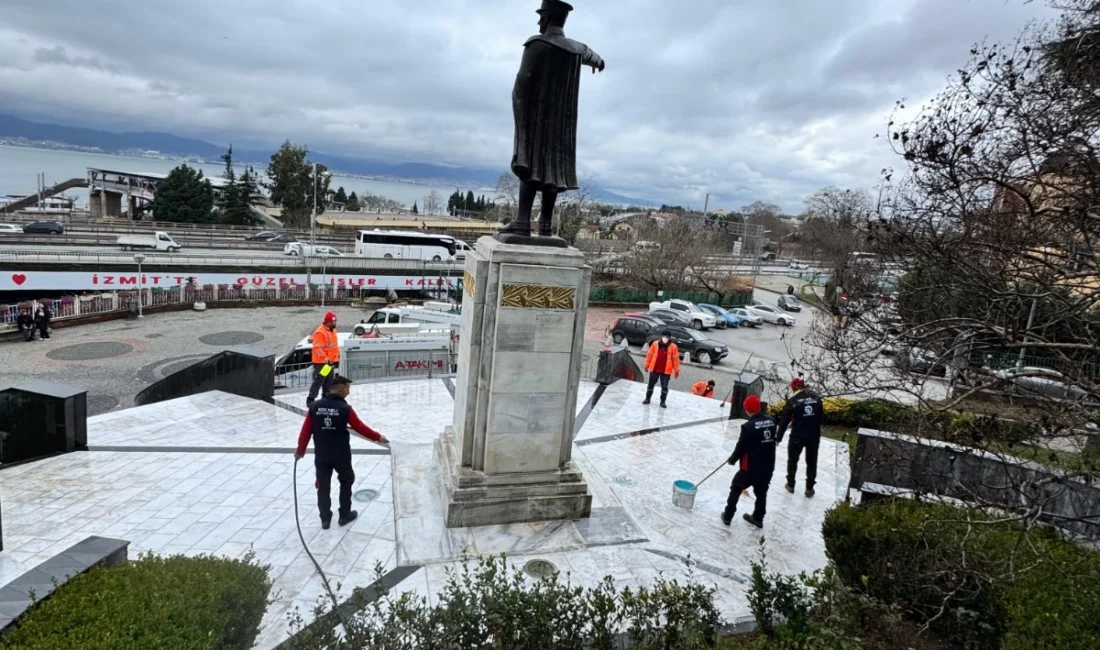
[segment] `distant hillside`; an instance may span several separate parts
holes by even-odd
[[[116,133],[92,129],[34,122],[0,113],[0,137],[25,138],[29,140],[50,141],[77,147],[97,148],[106,153],[117,153],[136,150],[151,150],[172,156],[199,157],[208,161],[217,161],[227,148],[201,140],[159,132]],[[460,167],[418,162],[393,163],[363,158],[355,158],[310,151],[310,159],[325,165],[335,172],[349,174],[390,177],[396,179],[431,181],[488,187],[494,187],[503,169]],[[267,162],[273,150],[234,150],[234,158],[240,161],[258,163]],[[631,198],[603,190],[596,190],[599,200],[652,206],[651,202]]]

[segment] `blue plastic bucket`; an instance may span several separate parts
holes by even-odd
[[[697,492],[697,488],[695,484],[689,481],[683,480],[676,480],[673,485],[672,504],[677,507],[689,510],[693,508],[695,496]]]

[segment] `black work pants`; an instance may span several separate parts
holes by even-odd
[[[339,513],[341,517],[346,517],[351,510],[352,486],[355,478],[352,466],[352,458],[350,451],[346,456],[338,459],[319,456],[315,456],[315,465],[317,478],[318,502],[319,513],[322,521],[330,521],[332,516],[331,503],[331,478],[335,470],[339,484]]]
[[[333,366],[327,376],[322,376],[321,372],[326,364],[322,363],[313,363],[313,378],[307,398],[307,405],[311,403],[317,399],[319,392],[322,397],[328,393],[331,389],[333,381],[336,375],[336,364],[327,364]]]
[[[47,323],[43,323],[38,326],[40,338],[43,339],[50,339],[48,324]]]
[[[755,501],[753,516],[758,522],[763,522],[766,511],[767,494],[769,487],[771,476],[759,476],[740,469],[735,475],[731,484],[730,491],[723,517],[728,520],[733,518],[739,499],[745,489],[752,488]]]
[[[25,341],[34,341],[35,327],[31,326],[26,327],[21,327],[20,331],[23,335]]]
[[[649,376],[646,395],[646,400],[650,399],[657,383],[659,379],[661,386],[661,402],[665,403],[669,391],[668,387],[670,375],[665,373],[651,372]]]
[[[806,453],[806,489],[811,489],[815,486],[817,470],[818,454],[820,443],[820,436],[805,437],[805,438],[792,435],[788,444],[788,456],[786,481],[788,485],[794,486],[800,457],[804,449]]]

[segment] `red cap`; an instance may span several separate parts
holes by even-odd
[[[801,390],[805,388],[805,381],[800,377],[795,377],[790,382],[789,386],[792,391],[797,391]]]
[[[743,405],[744,410],[750,415],[755,415],[761,411],[761,403],[759,397],[751,395],[744,400]]]
[[[323,321],[325,323],[337,322],[337,315],[333,312],[330,311],[325,314]]]

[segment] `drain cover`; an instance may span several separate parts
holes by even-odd
[[[543,579],[551,577],[558,572],[556,566],[552,563],[546,560],[539,559],[535,559],[527,562],[524,567],[524,572],[531,577],[538,579]]]
[[[613,478],[614,482],[621,485],[627,486],[634,485],[634,480],[630,477],[625,475],[621,475]]]
[[[353,499],[360,502],[369,502],[374,500],[379,496],[379,492],[377,490],[369,489],[365,489],[354,492]]]

